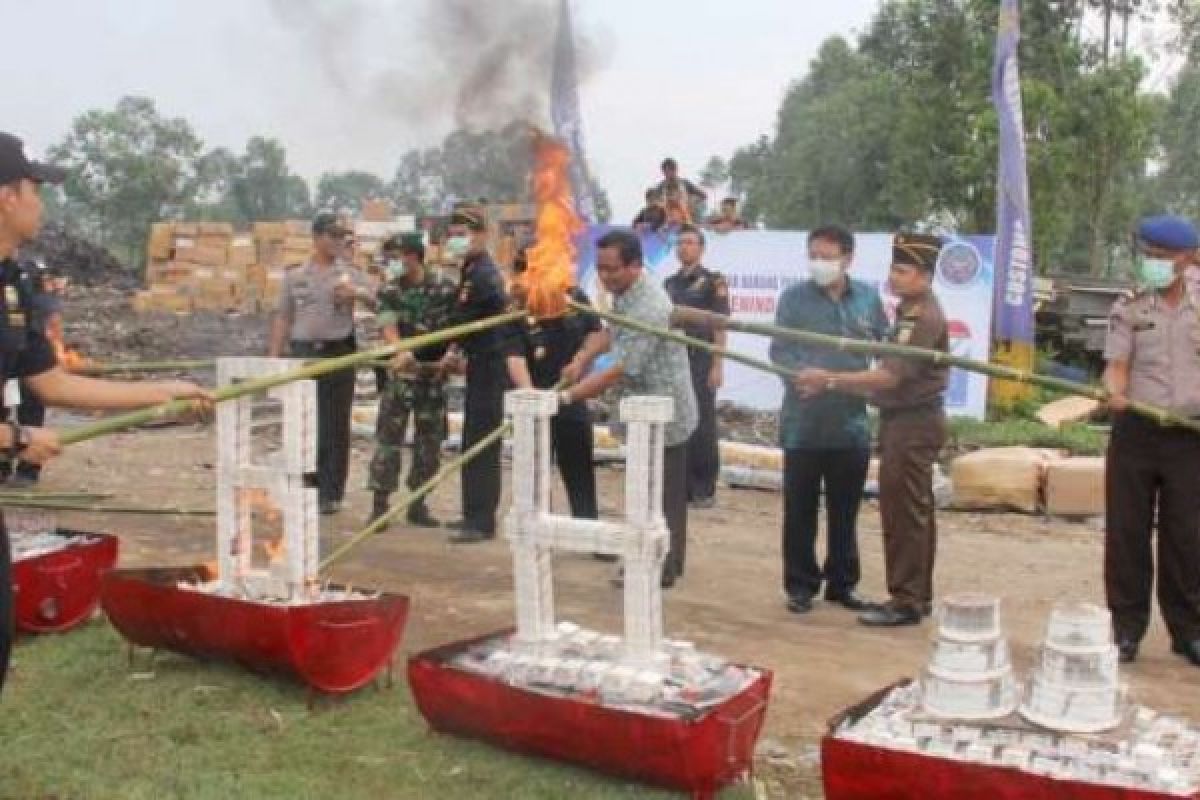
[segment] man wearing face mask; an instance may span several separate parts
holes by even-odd
[[[860,612],[869,605],[857,594],[860,572],[856,525],[869,465],[870,445],[865,399],[853,394],[834,391],[806,398],[799,384],[786,380],[780,434],[785,456],[783,537],[784,587],[789,611],[807,614],[824,583],[826,600]],[[787,289],[779,300],[775,324],[792,329],[862,340],[880,340],[888,325],[879,294],[871,285],[852,279],[847,273],[854,256],[854,235],[837,225],[814,229],[808,239],[809,279]],[[789,339],[774,339],[769,350],[772,361],[793,370],[817,368],[840,372],[865,370],[870,360],[861,355],[807,346]],[[826,501],[827,529],[827,556],[822,567],[816,554],[819,506],[823,488]]]
[[[462,206],[453,213],[445,249],[451,257],[461,259],[462,266],[451,324],[456,325],[491,317],[504,312],[509,303],[502,276],[487,250],[487,225],[483,210],[474,206]],[[509,382],[504,352],[507,331],[493,328],[467,337],[461,344],[467,357],[466,390],[464,409],[463,450],[469,449],[504,422],[503,395]],[[494,539],[501,486],[501,444],[497,442],[464,467],[461,474],[463,520],[455,526],[459,531],[450,538],[453,543],[476,543]]]
[[[1200,435],[1182,429],[1165,427],[1127,410],[1131,401],[1153,404],[1193,419],[1200,415],[1200,270],[1195,265],[1200,238],[1190,221],[1173,215],[1142,219],[1135,234],[1135,274],[1139,290],[1114,304],[1104,355],[1108,363],[1104,379],[1114,420],[1106,461],[1105,589],[1121,661],[1134,661],[1151,616],[1151,588],[1155,580],[1155,558],[1151,544],[1157,519],[1158,601],[1172,641],[1172,651],[1200,667],[1200,477]]]
[[[688,442],[688,501],[694,508],[706,509],[714,506],[719,464],[718,434],[716,419],[716,395],[723,382],[723,365],[720,356],[699,348],[688,348],[688,358],[699,415],[698,424]],[[702,265],[705,243],[704,232],[692,225],[685,225],[679,232],[676,251],[681,266],[679,270],[665,281],[664,286],[673,304],[727,316],[731,313],[727,281],[721,274]],[[712,343],[723,349],[726,345],[726,332],[706,326],[698,329],[684,328],[687,335]]]
[[[398,353],[391,364],[393,372],[381,397],[376,430],[376,449],[370,465],[368,486],[374,497],[369,525],[388,511],[391,493],[397,490],[402,448],[410,416],[414,426],[412,463],[406,482],[412,491],[431,479],[440,467],[440,450],[446,435],[446,400],[444,386],[452,358],[445,344]],[[393,236],[383,244],[385,282],[378,295],[378,320],[384,340],[390,344],[445,328],[456,298],[455,286],[424,265],[425,249],[420,236]],[[435,528],[439,526],[423,500],[408,509],[407,522],[418,527]]]

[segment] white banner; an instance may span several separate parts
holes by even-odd
[[[807,278],[807,232],[744,231],[725,234],[706,233],[707,243],[704,265],[725,275],[729,283],[733,316],[749,321],[773,322],[778,298],[785,288]],[[993,301],[993,237],[964,237],[950,240],[938,263],[935,290],[949,322],[951,347],[954,354],[984,361],[989,359]],[[778,410],[782,400],[781,378],[732,362],[727,362],[725,384],[718,399],[756,410]],[[887,293],[886,279],[891,260],[892,234],[858,234],[852,276],[879,288],[890,315],[897,301]],[[952,369],[946,399],[948,414],[984,418],[988,385],[986,376]],[[660,282],[679,267],[672,242],[655,234],[643,238],[647,264]],[[733,350],[764,359],[768,357],[769,338],[733,332],[728,345]],[[581,275],[583,287],[595,297],[594,250],[589,245],[609,228],[596,227],[581,254]]]

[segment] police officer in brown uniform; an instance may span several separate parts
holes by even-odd
[[[803,392],[811,396],[827,390],[865,394],[880,410],[880,505],[889,601],[863,613],[858,620],[866,626],[885,627],[918,624],[932,604],[934,559],[936,547],[936,519],[932,480],[934,463],[944,443],[946,433],[943,397],[947,384],[948,368],[923,361],[885,357],[873,369],[851,373],[838,373],[825,370],[804,370],[799,378]],[[895,237],[888,286],[900,299],[895,324],[888,338],[894,343],[948,352],[948,331],[945,316],[932,288],[935,268],[943,243],[939,236],[900,233]]]
[[[716,414],[716,395],[723,382],[723,366],[721,356],[699,348],[688,348],[688,358],[699,415],[699,422],[688,443],[688,502],[697,508],[711,508],[715,503],[715,492],[719,469],[719,450]],[[695,308],[725,316],[731,314],[727,280],[719,273],[702,265],[705,242],[704,233],[697,226],[685,225],[678,234],[677,255],[681,265],[679,270],[665,280],[664,287],[674,305]],[[726,345],[726,331],[705,326],[697,329],[685,328],[684,332],[691,337],[712,343],[723,349]]]
[[[321,212],[312,222],[313,254],[307,263],[288,269],[282,284],[279,310],[272,324],[268,355],[278,358],[287,353],[293,358],[322,359],[344,356],[357,351],[353,312],[357,302],[374,309],[375,293],[369,278],[344,260],[348,230],[342,227],[335,213]],[[316,482],[321,514],[333,514],[341,509],[349,465],[351,417],[355,384],[355,369],[346,369],[323,376],[317,380],[318,436]]]
[[[1165,426],[1127,411],[1130,400],[1161,406],[1185,417],[1200,418],[1200,269],[1195,264],[1200,238],[1189,220],[1168,216],[1143,219],[1135,235],[1137,292],[1118,301],[1113,308],[1105,353],[1108,363],[1104,380],[1115,416],[1106,462],[1105,587],[1121,661],[1133,662],[1150,619],[1155,560],[1151,545],[1157,511],[1158,602],[1172,640],[1172,650],[1200,667],[1200,434]]]

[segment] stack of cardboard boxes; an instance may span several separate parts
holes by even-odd
[[[135,308],[139,311],[161,311],[185,313],[197,310],[255,312],[271,309],[277,300],[285,268],[306,261],[311,253],[310,224],[306,221],[255,223],[253,232],[238,232],[228,223],[158,223],[152,226],[148,244],[147,289],[135,297]]]

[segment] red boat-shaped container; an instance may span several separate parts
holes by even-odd
[[[28,633],[44,633],[63,632],[81,623],[93,613],[100,600],[102,575],[116,564],[118,553],[118,539],[111,535],[60,529],[54,533],[64,538],[87,537],[86,541],[70,544],[59,550],[14,561],[12,575],[15,594],[15,617],[17,630]]]
[[[602,706],[574,698],[552,696],[513,686],[492,678],[456,668],[449,662],[458,654],[483,641],[507,632],[503,631],[426,651],[409,659],[408,680],[420,712],[434,730],[486,741],[509,750],[584,766],[609,775],[691,794],[695,798],[712,798],[719,790],[752,771],[755,745],[765,719],[772,674],[764,670],[760,678],[729,700],[690,719],[661,717]]]
[[[392,662],[407,620],[410,599],[403,595],[383,594],[374,598],[290,606],[265,604],[180,588],[179,582],[205,582],[212,575],[206,567],[114,570],[105,575],[102,590],[103,609],[116,629],[134,645],[177,652],[202,659],[231,661],[257,672],[280,674],[296,679],[317,691],[334,694],[351,692],[367,684]]]
[[[823,783],[827,800],[962,800],[967,797],[991,800],[1179,800],[1179,795],[1075,781],[1034,774],[1013,768],[987,765],[883,748],[868,744],[836,738],[833,734],[845,720],[861,717],[881,702],[894,687],[890,687],[875,694],[862,703],[844,711],[831,720],[829,730],[822,743]],[[1191,800],[1200,800],[1200,795],[1193,795]]]

